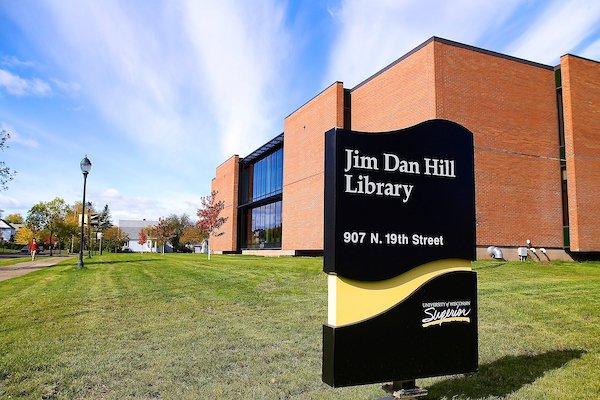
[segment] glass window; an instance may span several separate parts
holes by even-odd
[[[249,229],[247,229],[246,248],[281,248],[281,201],[277,201],[247,211],[248,218],[247,222]]]
[[[275,171],[272,165],[272,161],[273,155],[269,155],[266,159],[265,161],[267,172],[268,170],[267,176],[267,180],[265,194],[269,194],[273,191],[272,184],[272,176]]]
[[[281,192],[282,188],[283,166],[283,151],[281,148],[251,165],[245,166],[241,176],[242,181],[240,187],[242,191],[244,203],[262,199]]]

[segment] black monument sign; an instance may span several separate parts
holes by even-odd
[[[475,210],[473,136],[466,128],[447,120],[430,120],[410,128],[393,132],[365,133],[336,129],[326,132],[324,271],[330,274],[329,319],[323,330],[323,381],[334,387],[389,381],[408,380],[425,377],[474,371],[477,367],[477,299],[476,276],[468,263],[475,258]]]

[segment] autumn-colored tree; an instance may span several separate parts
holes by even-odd
[[[21,214],[17,213],[14,213],[9,215],[4,219],[9,223],[14,224],[23,224],[24,222],[24,220]]]
[[[74,243],[77,236],[79,232],[78,221],[78,214],[71,209],[66,215],[64,219],[57,222],[56,227],[56,236],[64,243],[70,241],[71,245],[70,251],[73,252],[74,250]]]
[[[189,227],[194,225],[190,218],[187,214],[178,215],[172,214],[166,218],[173,227],[175,231],[175,235],[173,237],[170,241],[173,247],[176,251],[180,249],[181,240],[181,236],[185,228]]]
[[[54,238],[58,224],[65,218],[69,210],[66,202],[62,199],[58,197],[48,202],[40,202],[36,204],[29,210],[26,220],[28,228],[35,232],[39,232],[46,230],[49,238]],[[52,252],[54,240],[50,239],[49,242],[51,244],[50,249],[50,256]]]
[[[151,236],[156,240],[157,244],[162,246],[162,253],[164,254],[165,250],[165,246],[176,234],[175,228],[171,222],[167,219],[159,218],[158,224],[150,229]]]
[[[206,239],[206,235],[200,229],[195,226],[189,226],[184,228],[182,233],[180,237],[180,242],[185,245],[188,245],[202,242]]]
[[[43,231],[41,234],[41,243],[43,243],[48,249],[49,247],[52,252],[52,248],[54,248],[59,242],[59,241],[56,235],[51,234],[47,231]]]
[[[138,242],[142,247],[142,253],[144,247],[143,247],[146,243],[148,239],[147,235],[144,229],[141,229],[139,232],[138,238]]]
[[[113,248],[114,251],[117,252],[117,249],[130,240],[128,237],[120,228],[114,226],[106,229],[103,234],[103,242],[106,246],[106,248]]]
[[[220,214],[223,209],[225,204],[222,200],[217,200],[216,197],[218,193],[217,191],[212,191],[210,195],[201,198],[201,208],[196,212],[199,219],[196,226],[209,238],[208,245],[208,259],[210,260],[211,251],[210,248],[210,237],[216,237],[220,236],[224,233],[219,231],[220,227],[227,221],[227,217],[221,217]]]
[[[30,229],[26,227],[22,227],[17,230],[17,231],[15,235],[15,243],[22,245],[26,245],[30,243],[34,237],[34,232]]]

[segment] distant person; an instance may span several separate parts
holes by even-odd
[[[31,254],[32,260],[33,261],[35,261],[35,257],[38,250],[38,245],[36,239],[34,238],[31,243],[29,249]]]

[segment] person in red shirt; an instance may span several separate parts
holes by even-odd
[[[30,253],[31,253],[32,261],[35,261],[35,258],[38,248],[37,242],[35,238],[34,238],[31,243],[29,247]]]

